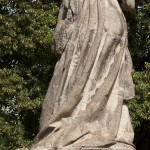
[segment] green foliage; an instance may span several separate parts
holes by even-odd
[[[150,145],[150,143],[148,142],[150,139],[150,63],[145,63],[145,70],[143,71],[138,71],[133,74],[135,86],[136,91],[136,95],[134,99],[129,102],[129,107],[131,114],[132,119],[134,127],[136,132],[135,141],[137,148],[137,150],[148,150]]]
[[[133,61],[134,69],[135,70],[133,75],[135,86],[136,91],[136,95],[134,99],[129,101],[129,106],[130,112],[133,122],[135,133],[135,140],[134,142],[137,148],[137,150],[149,150],[150,145],[149,140],[150,142],[150,18],[149,20],[150,12],[150,0],[136,0],[136,10],[134,14],[135,15],[131,15],[127,14],[127,18],[129,25],[129,49],[131,53]]]
[[[0,80],[1,78],[0,85],[1,92],[0,95],[0,104],[1,108],[0,113],[1,114],[0,119],[0,140],[1,144],[0,145],[0,149],[10,149],[15,146],[14,145],[13,141],[16,142],[17,145],[25,145],[29,142],[25,140],[22,138],[24,137],[23,135],[25,131],[23,129],[23,125],[21,124],[20,117],[20,108],[24,106],[27,107],[24,103],[26,102],[27,91],[26,93],[23,93],[23,86],[24,82],[23,78],[20,77],[11,70],[9,69],[0,69]],[[22,100],[23,104],[21,104],[21,102]]]
[[[134,14],[135,15],[127,15],[127,20],[129,24],[129,49],[130,49],[133,61],[135,70],[143,70],[145,62],[149,62],[150,60],[150,23],[150,18],[149,20],[150,12],[150,0],[136,0],[136,10]]]
[[[134,99],[130,101],[129,106],[131,113],[133,121],[134,127],[136,127],[140,126],[142,122],[146,120],[150,120],[150,63],[146,63],[145,66],[146,69],[143,71],[139,71],[135,72],[133,76],[134,78],[135,87],[136,91],[136,95]]]
[[[57,5],[60,5],[61,0],[0,0],[0,32],[1,30],[0,39],[0,87],[1,91],[0,96],[0,150],[11,150],[19,147],[23,147],[29,145],[37,133],[41,106],[43,100],[50,80],[53,72],[54,66],[56,62],[56,58],[52,52],[53,35],[56,23],[56,18],[58,11]],[[129,48],[131,52],[134,65],[134,80],[136,91],[136,97],[132,100],[129,101],[129,106],[135,130],[135,143],[137,147],[137,150],[149,150],[150,132],[150,35],[150,18],[149,20],[150,12],[150,0],[136,0],[136,12],[132,15],[127,14],[127,18],[129,23]]]
[[[38,131],[38,125],[41,106],[42,101],[44,97],[50,80],[52,75],[53,70],[56,60],[55,56],[51,53],[53,38],[54,28],[56,24],[56,19],[58,8],[55,3],[51,0],[40,0],[36,1],[30,0],[24,0],[20,1],[16,0],[0,0],[0,28],[1,32],[0,37],[0,87],[1,91],[0,96],[0,147],[1,150],[11,150],[20,147],[27,146],[35,136]]]

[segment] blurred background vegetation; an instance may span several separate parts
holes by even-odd
[[[54,67],[57,60],[53,52],[53,38],[59,7],[61,0],[0,0],[0,79],[0,150],[13,150],[19,147],[24,147],[30,145],[33,139],[38,132],[39,120],[42,102],[46,93],[47,88],[52,76]],[[133,100],[129,101],[129,107],[135,132],[135,138],[134,143],[138,150],[149,150],[150,144],[150,69],[150,0],[136,0],[136,10],[133,15],[125,14],[128,22],[129,34],[129,48],[132,56],[134,68],[133,75],[136,91],[136,96]]]

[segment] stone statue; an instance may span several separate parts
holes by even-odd
[[[132,63],[130,54],[128,50],[127,31],[126,21],[122,10],[133,11],[135,3],[134,0],[63,0],[58,17],[58,22],[55,35],[56,51],[61,57],[57,63],[54,72],[54,74],[47,92],[43,106],[40,121],[40,130],[36,137],[35,137],[33,145],[28,149],[33,150],[100,150],[135,150],[134,145],[132,144],[134,135],[129,115],[128,109],[126,105],[126,101],[134,97],[134,87],[131,75],[132,67]]]

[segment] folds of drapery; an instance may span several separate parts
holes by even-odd
[[[34,141],[36,145],[44,145],[48,148],[57,147],[74,147],[79,148],[89,146],[98,146],[102,147],[107,145],[111,145],[115,144],[117,140],[131,144],[133,139],[133,133],[128,111],[124,104],[124,101],[130,99],[134,96],[134,88],[131,75],[132,63],[130,55],[127,46],[127,31],[126,22],[117,0],[75,0],[64,0],[61,6],[55,35],[56,47],[57,52],[62,55],[56,65],[53,77],[46,95],[42,110],[40,122],[40,131]],[[126,118],[124,121],[122,117]]]

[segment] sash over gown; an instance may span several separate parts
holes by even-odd
[[[59,149],[77,150],[89,148],[110,148],[117,150],[118,144],[124,144],[125,148],[119,150],[125,150],[134,149],[132,143],[134,135],[129,115],[128,109],[125,103],[128,100],[134,97],[134,87],[131,75],[132,67],[132,63],[129,51],[128,52],[127,29],[126,20],[117,0],[63,0],[59,13],[58,22],[55,35],[56,49],[57,53],[61,54],[61,58],[56,64],[53,77],[50,84],[43,104],[41,117],[40,120],[40,130],[34,141],[31,150],[36,150],[36,148],[41,146],[41,150]]]

